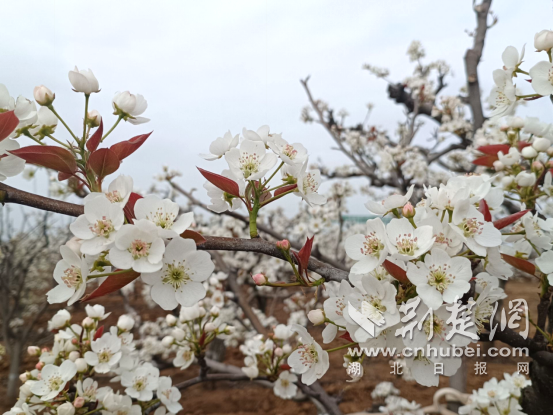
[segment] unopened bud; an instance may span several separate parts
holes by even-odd
[[[553,155],[553,146],[552,146],[548,148],[547,151],[548,156],[552,157]]]
[[[80,373],[85,372],[88,368],[88,366],[84,358],[80,358],[76,359],[74,363],[75,363],[77,370]]]
[[[537,157],[537,153],[536,149],[531,146],[526,146],[528,147],[523,148],[521,152],[522,156],[527,159],[531,159]]]
[[[282,349],[284,353],[284,354],[288,354],[291,353],[292,349],[292,348],[289,344],[285,344],[282,348]]]
[[[93,319],[89,317],[85,317],[87,318],[84,318],[81,324],[83,327],[89,329],[94,327],[95,323]]]
[[[173,344],[175,339],[171,336],[165,336],[162,340],[161,342],[164,347],[169,348]]]
[[[217,330],[217,326],[215,324],[210,322],[211,323],[206,323],[204,327],[204,331],[210,333],[208,332],[213,332]]]
[[[289,241],[285,239],[285,240],[278,241],[276,244],[278,248],[284,251],[289,251],[291,246],[291,245]]]
[[[261,286],[265,285],[268,281],[267,277],[263,274],[261,273],[259,273],[252,276],[254,282],[257,286]]]
[[[31,356],[36,356],[40,355],[40,348],[36,346],[29,346],[27,349],[27,353]]]
[[[26,371],[25,373],[20,374],[19,379],[22,383],[25,383],[28,379]]]
[[[35,87],[33,92],[35,100],[39,105],[44,106],[48,106],[52,104],[55,98],[55,94],[48,88],[43,85],[40,85]]]
[[[69,353],[68,359],[74,362],[79,358],[80,358],[80,353],[77,351],[73,351]]]
[[[80,408],[84,406],[85,401],[84,397],[77,397],[74,402],[73,405],[75,408]]]
[[[176,325],[177,321],[178,321],[177,317],[171,314],[168,314],[166,317],[166,323],[170,326],[172,326]]]
[[[57,414],[60,415],[74,415],[75,413],[75,407],[69,402],[67,402],[57,407]]]
[[[133,318],[127,315],[121,315],[118,320],[117,325],[118,328],[123,331],[131,331],[134,326],[135,322]]]
[[[347,367],[347,374],[352,378],[349,382],[356,382],[360,381],[363,376],[364,372],[363,365],[359,362],[350,362]]]
[[[87,120],[87,124],[92,128],[98,127],[100,125],[102,117],[101,116],[98,112],[97,110],[93,110],[89,112],[88,111]]]
[[[77,338],[72,338],[71,341],[72,344],[77,345],[79,341]]]
[[[535,138],[533,144],[532,142],[532,146],[536,151],[540,152],[543,152],[547,150],[551,146],[551,142],[547,138],[539,137]]]
[[[495,171],[502,171],[505,167],[503,163],[501,161],[497,160],[493,162],[493,166]]]
[[[171,336],[177,341],[182,341],[185,337],[185,331],[180,328],[174,328],[171,332]]]
[[[531,168],[533,172],[537,172],[540,173],[543,171],[544,167],[543,163],[537,160],[536,159],[532,164]]]
[[[42,370],[42,369],[45,365],[45,363],[43,362],[38,362],[35,366],[36,369],[38,370]]]
[[[311,310],[308,314],[308,319],[315,325],[319,325],[324,323],[325,321],[325,316],[323,310],[317,309],[313,310]]]
[[[275,356],[280,357],[284,355],[283,349],[279,347],[275,348],[274,352]]]
[[[236,332],[236,327],[229,325],[227,325],[224,330],[224,334],[230,335]]]
[[[204,307],[199,307],[199,317],[204,317],[207,313]]]
[[[405,204],[402,210],[403,216],[407,218],[411,218],[415,216],[415,209],[411,203],[409,202],[406,203],[408,204]]]
[[[220,313],[220,309],[216,306],[213,306],[210,311],[210,313],[213,317],[217,317]]]
[[[521,171],[516,177],[516,181],[519,186],[524,187],[528,187],[533,186],[536,182],[536,178],[535,174],[526,172],[527,171]]]

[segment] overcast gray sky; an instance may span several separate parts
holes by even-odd
[[[56,93],[56,108],[76,129],[82,118],[83,95],[71,91],[67,73],[75,65],[93,70],[103,91],[93,96],[90,108],[99,110],[107,127],[113,123],[111,99],[115,92],[126,90],[143,94],[149,103],[145,115],[153,121],[141,126],[123,125],[110,138],[110,144],[149,131],[155,131],[147,143],[121,166],[120,173],[132,174],[138,187],[146,189],[165,163],[183,172],[182,184],[186,187],[203,184],[195,165],[221,171],[224,161],[212,165],[196,155],[206,151],[210,142],[228,129],[237,134],[245,126],[252,130],[266,123],[290,141],[304,143],[313,159],[320,158],[334,165],[346,161],[330,149],[332,141],[319,126],[302,124],[298,117],[307,100],[298,79],[311,75],[311,86],[315,96],[324,99],[336,108],[347,108],[353,121],[363,119],[368,101],[376,104],[371,122],[393,131],[403,109],[386,99],[386,84],[360,68],[366,62],[392,69],[390,79],[401,80],[412,71],[405,52],[412,39],[420,40],[426,48],[428,59],[444,59],[452,65],[455,76],[446,91],[455,94],[464,83],[463,55],[473,40],[464,31],[474,29],[475,19],[470,0],[328,1],[324,0],[186,1],[20,1],[2,3],[2,58],[0,62],[0,82],[6,84],[12,96],[22,94],[31,98],[34,85],[44,84]],[[548,0],[519,1],[497,0],[492,6],[500,21],[489,33],[479,72],[485,97],[492,85],[491,71],[501,66],[501,53],[508,44],[519,48],[527,42],[527,61],[532,64],[539,59],[533,51],[533,35],[539,30],[553,28],[552,2]],[[550,102],[541,102],[530,105],[545,121],[551,113]],[[32,186],[15,177],[8,184],[28,189]],[[364,211],[352,206],[354,212]]]

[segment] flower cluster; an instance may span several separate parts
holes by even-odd
[[[159,369],[151,364],[138,359],[132,332],[135,322],[129,315],[121,315],[116,325],[107,330],[101,323],[110,313],[106,313],[104,307],[99,305],[86,305],[87,316],[80,324],[72,323],[72,315],[65,309],[58,311],[49,322],[49,329],[55,333],[53,348],[28,347],[28,354],[37,359],[36,368],[19,376],[23,383],[17,403],[7,414],[19,414],[34,415],[43,411],[65,415],[85,414],[93,411],[101,411],[105,414],[125,414],[134,415],[143,413],[147,408],[156,408],[156,415],[179,412],[182,408],[179,402],[180,392],[172,383],[171,378],[160,376]],[[114,382],[119,382],[124,391],[116,392],[110,387],[99,387],[97,381],[93,379],[94,374],[111,374]]]
[[[484,383],[483,387],[472,393],[467,404],[459,409],[459,414],[468,415],[475,415],[497,413],[509,415],[523,414],[519,402],[521,395],[521,390],[531,384],[531,381],[526,378],[517,372],[511,375],[504,373],[504,379],[499,381],[495,377]]]

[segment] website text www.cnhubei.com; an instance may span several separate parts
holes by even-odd
[[[402,356],[407,358],[412,357],[423,356],[428,358],[432,358],[460,357],[464,356],[469,357],[525,357],[529,356],[529,352],[528,348],[510,347],[501,347],[503,348],[490,347],[484,350],[479,347],[475,348],[467,347],[459,347],[453,346],[445,348],[439,348],[428,345],[425,347],[407,347],[399,349],[387,347],[365,348],[348,348],[349,355],[360,357],[365,354],[368,357],[376,357],[380,355],[387,357],[397,357]]]

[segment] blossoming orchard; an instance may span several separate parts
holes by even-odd
[[[71,218],[48,279],[44,302],[52,311],[46,322],[36,310],[33,319],[22,317],[22,329],[34,330],[42,323],[41,340],[7,342],[13,326],[1,322],[7,356],[26,349],[29,370],[12,356],[7,395],[10,400],[7,415],[118,415],[203,413],[202,408],[190,408],[187,395],[202,382],[214,385],[210,393],[233,394],[218,385],[253,385],[270,389],[279,400],[315,403],[311,410],[334,415],[353,412],[342,405],[342,392],[374,375],[378,381],[363,393],[374,403],[362,413],[409,414],[551,414],[553,397],[553,122],[516,115],[521,103],[529,108],[553,97],[553,31],[544,31],[488,57],[499,68],[490,73],[477,72],[487,32],[496,22],[488,0],[474,5],[477,23],[471,48],[465,53],[466,86],[460,94],[444,95],[450,65],[443,61],[425,62],[426,52],[417,41],[407,51],[414,68],[413,75],[397,84],[386,69],[367,64],[363,68],[388,83],[388,95],[406,111],[395,135],[370,121],[348,123],[347,115],[314,96],[307,78],[301,81],[308,103],[300,117],[330,136],[336,150],[347,157],[348,164],[333,169],[313,157],[303,140],[266,125],[221,132],[197,158],[195,193],[179,184],[179,172],[166,167],[149,193],[138,191],[134,177],[117,172],[127,159],[147,157],[140,148],[146,141],[164,147],[163,138],[148,130],[148,101],[135,91],[109,91],[91,69],[69,69],[65,88],[35,87],[31,99],[0,83],[0,199],[6,212],[13,203]],[[475,390],[467,389],[468,356],[493,340],[507,350],[525,349],[526,355],[505,374],[483,377]],[[377,355],[386,357],[395,376],[426,388],[439,387],[427,406],[400,396],[401,391],[374,371]],[[17,175],[33,175],[39,168],[51,176],[51,198],[6,185]],[[506,294],[510,283],[522,277],[538,297],[537,308]],[[356,191],[365,200],[363,221],[348,221],[346,201]],[[81,118],[71,120],[59,109],[70,94],[79,94]],[[424,119],[437,129],[423,145],[414,142]],[[242,364],[230,364],[216,353],[222,347],[234,350]],[[20,299],[13,289],[0,308],[6,316]],[[113,115],[92,110],[97,104],[111,99]],[[117,295],[125,305],[112,310],[104,300]],[[492,91],[481,91],[479,82],[485,77],[495,82]],[[138,295],[151,312],[145,314],[130,300]],[[124,138],[119,127],[128,122],[137,133]],[[297,214],[286,214],[281,205],[301,205]],[[489,95],[490,110],[485,116],[481,95]],[[363,179],[360,189],[348,179]],[[176,195],[186,198],[186,205],[175,202]]]

